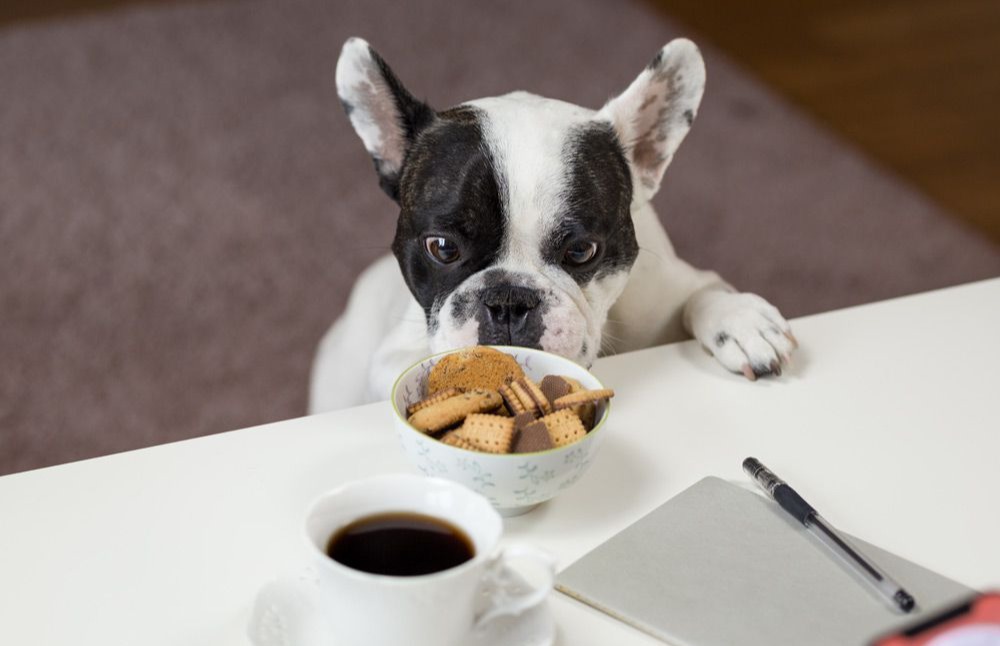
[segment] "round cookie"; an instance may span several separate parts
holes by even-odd
[[[446,355],[432,369],[428,378],[427,387],[428,396],[438,391],[449,388],[498,390],[501,386],[524,376],[523,371],[512,356],[486,346],[475,346]]]

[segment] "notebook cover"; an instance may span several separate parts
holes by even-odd
[[[865,542],[853,539],[862,552],[883,568],[916,598],[919,607],[907,616],[897,612],[863,586],[807,532],[770,500],[718,478],[711,477],[701,480],[581,558],[557,576],[557,589],[675,646],[772,646],[776,644],[860,645],[971,593],[971,589]]]

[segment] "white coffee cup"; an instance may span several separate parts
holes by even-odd
[[[497,616],[518,614],[543,602],[551,590],[554,576],[554,560],[546,553],[527,545],[512,545],[498,551],[503,520],[484,497],[452,481],[404,474],[379,476],[349,483],[322,496],[308,510],[305,529],[311,559],[317,572],[319,585],[318,608],[325,616],[338,646],[459,646],[468,642],[471,635]],[[338,530],[364,517],[393,512],[417,513],[440,519],[464,531],[473,544],[475,553],[470,560],[449,569],[420,576],[393,576],[373,574],[354,569],[333,560],[326,554],[327,543]],[[545,581],[526,590],[513,592],[506,587],[511,579],[510,559],[532,559],[541,565]]]

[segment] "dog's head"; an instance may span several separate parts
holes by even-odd
[[[337,92],[354,127],[374,161],[382,189],[399,204],[400,212],[393,250],[409,288],[425,312],[434,352],[475,344],[506,344],[540,348],[590,364],[599,352],[608,311],[623,290],[639,250],[631,216],[657,192],[664,171],[695,117],[704,87],[704,66],[697,48],[688,40],[675,40],[663,48],[623,93],[595,112],[574,105],[521,92],[468,102],[440,112],[411,96],[384,61],[363,39],[346,41],[337,66]]]

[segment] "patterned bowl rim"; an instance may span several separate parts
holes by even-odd
[[[564,446],[535,452],[498,454],[479,452],[452,446],[438,441],[433,438],[429,438],[446,450],[460,454],[470,454],[495,459],[509,458],[514,459],[521,459],[527,456],[555,455],[560,452],[569,450],[593,436],[603,429],[611,411],[611,399],[605,403],[604,413],[598,423],[580,441]],[[396,405],[396,394],[401,381],[416,368],[427,361],[472,348],[481,346],[469,346],[464,348],[453,349],[428,356],[412,364],[398,376],[392,387],[390,404],[396,418],[409,430],[421,437],[428,438],[429,436],[413,427],[401,414]],[[486,346],[508,354],[516,352],[525,352],[547,356],[562,362],[568,362],[583,368],[582,366],[565,357],[537,349],[516,346],[490,345]],[[584,367],[584,369],[597,383],[599,389],[605,389],[603,382]]]

